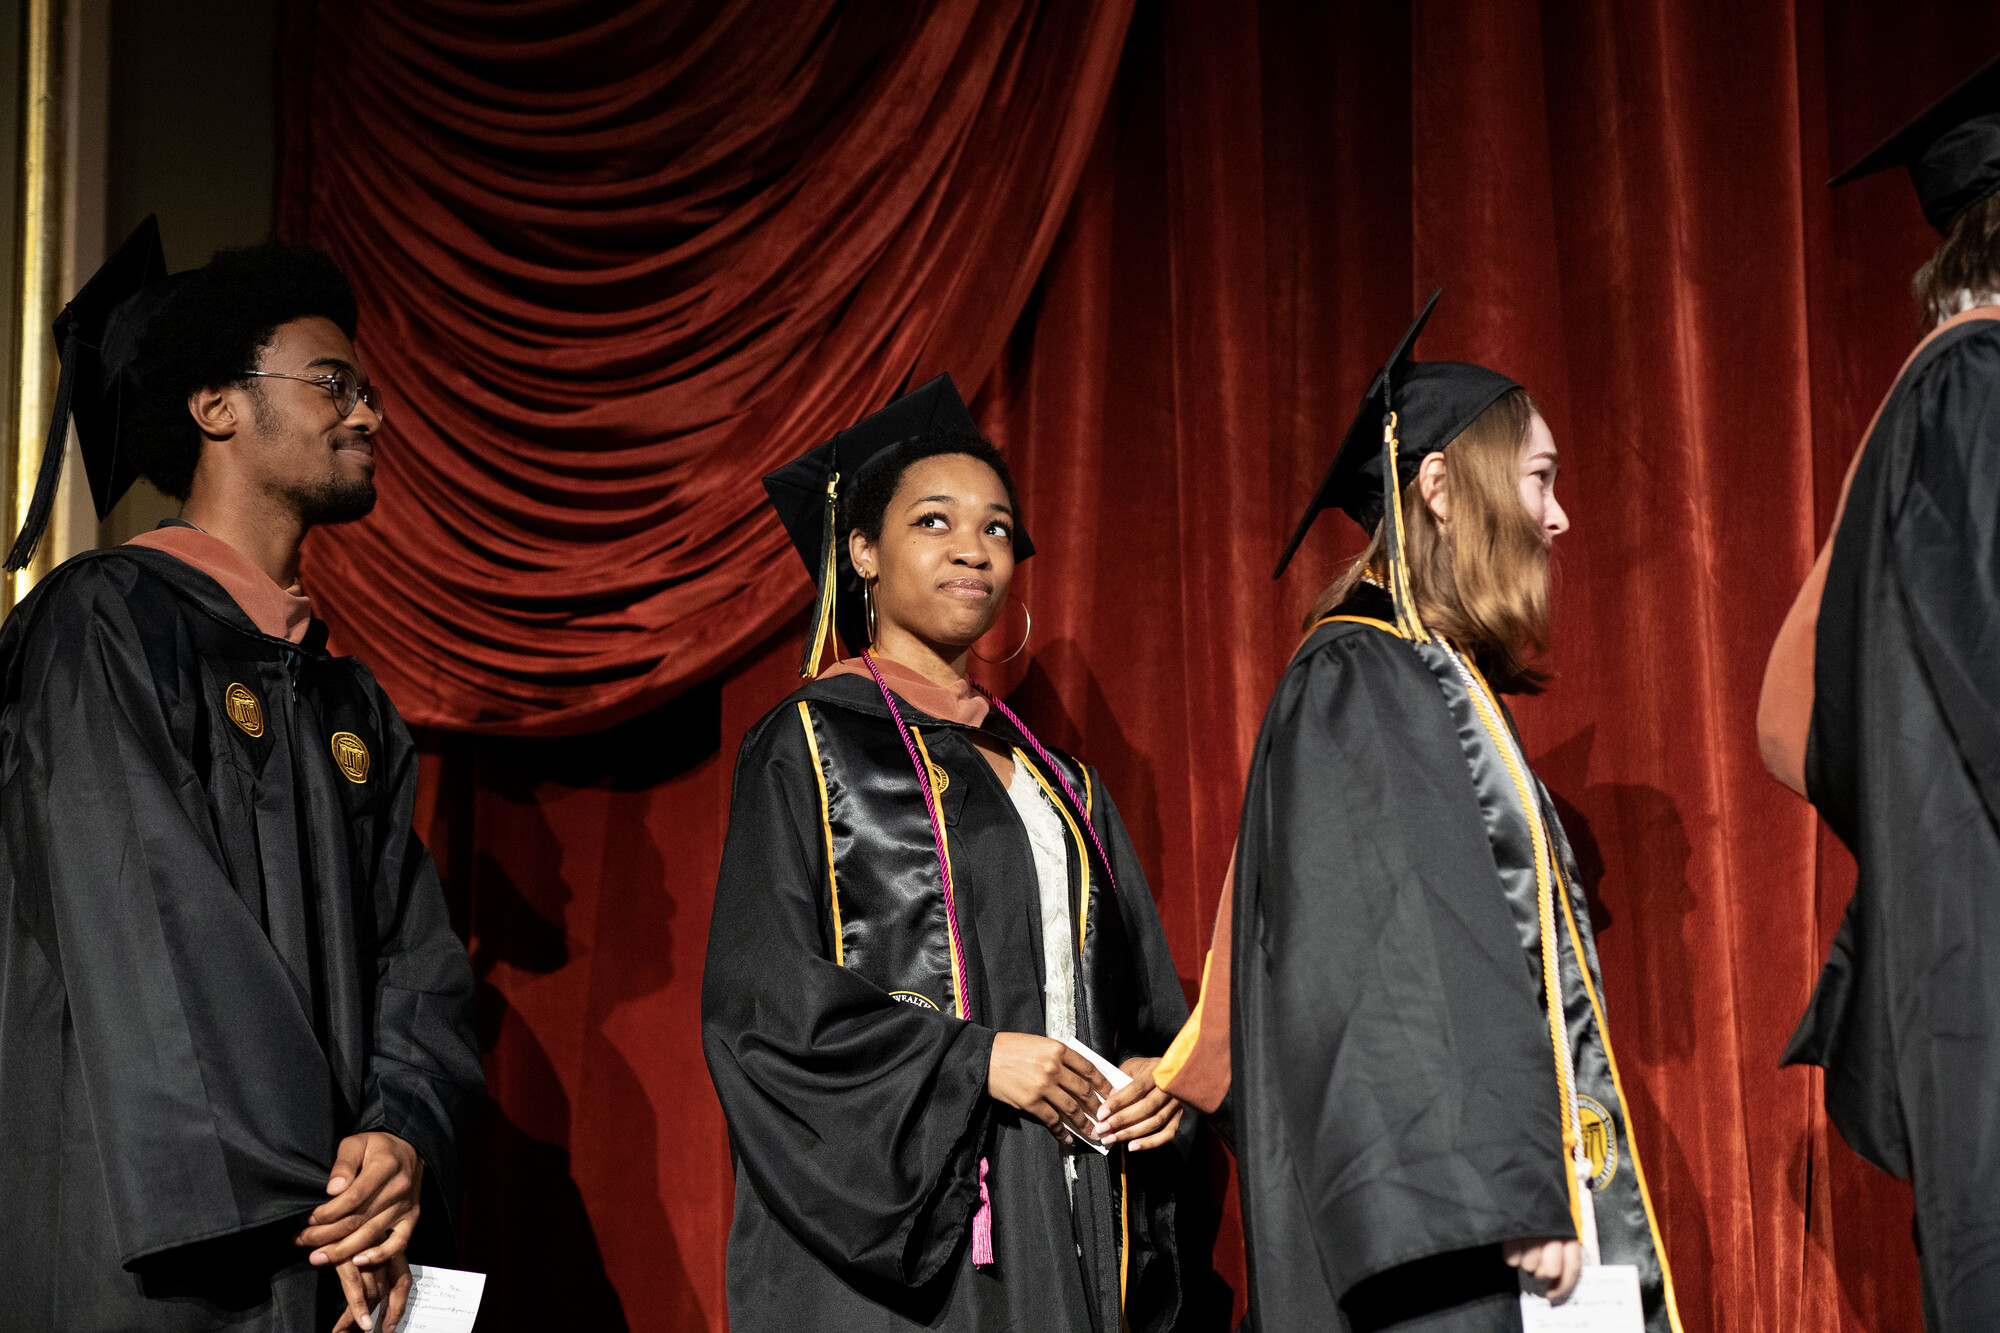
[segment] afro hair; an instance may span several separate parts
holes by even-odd
[[[137,471],[169,496],[187,499],[204,439],[188,408],[188,397],[199,391],[243,384],[280,326],[302,318],[324,316],[352,339],[358,322],[356,302],[351,286],[330,257],[316,248],[272,242],[221,250],[177,292],[144,333],[138,358],[138,397],[127,439]]]

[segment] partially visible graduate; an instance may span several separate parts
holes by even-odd
[[[767,488],[820,590],[801,674],[811,680],[750,730],[739,755],[703,984],[704,1051],[731,1133],[737,1185],[727,1278],[732,1329],[1162,1330],[1174,1327],[1208,1252],[1179,1253],[1177,1196],[1197,1119],[1153,1083],[1152,1069],[1188,1013],[1145,878],[1112,799],[1094,769],[1042,745],[1015,716],[966,680],[971,649],[1001,616],[1016,563],[1032,554],[1004,458],[977,431],[948,377],[940,376],[766,479]],[[1134,1079],[1121,1093],[1062,1037],[1074,1037]],[[833,631],[860,653],[818,670]],[[1106,1156],[1079,1140],[1079,1131],[1112,1144]]]
[[[452,930],[435,866],[412,827],[418,777],[412,737],[366,665],[327,650],[328,630],[297,583],[299,541],[311,527],[357,520],[372,508],[381,401],[354,346],[356,299],[326,254],[272,243],[220,252],[204,267],[170,276],[150,217],[66,307],[55,328],[63,371],[35,500],[8,567],[27,561],[52,502],[72,416],[100,519],[140,474],[185,503],[180,516],[122,546],[75,556],[44,579],[0,627],[0,1263],[0,1327],[11,1333],[316,1333],[396,1325],[411,1287],[410,1260],[454,1262],[448,1212],[459,1194],[462,1137],[483,1092],[466,951]]]
[[[1375,381],[1277,570],[1281,573],[1318,513],[1339,506],[1374,535],[1367,549],[1320,599],[1270,705],[1252,760],[1230,893],[1234,929],[1212,949],[1199,1013],[1177,1039],[1159,1080],[1201,1107],[1232,1100],[1254,1328],[1269,1333],[1330,1329],[1519,1330],[1521,1273],[1559,1300],[1591,1263],[1636,1266],[1648,1333],[1680,1328],[1606,1030],[1598,963],[1577,865],[1548,794],[1530,769],[1503,697],[1541,688],[1535,658],[1546,642],[1550,545],[1569,525],[1554,495],[1558,453],[1547,426],[1520,385],[1482,366],[1409,360],[1435,293]]]
[[[1927,218],[1945,238],[1915,281],[1933,326],[1905,363],[1851,464],[1833,530],[1784,624],[1769,659],[1759,711],[1761,752],[1775,777],[1809,799],[1858,860],[1857,888],[1784,1061],[1824,1067],[1827,1113],[1851,1147],[1883,1170],[1913,1182],[1926,1324],[1935,1333],[2000,1328],[2000,1160],[1989,1147],[2000,1134],[2000,744],[2000,62],[1994,62],[1832,182],[1905,165]]]

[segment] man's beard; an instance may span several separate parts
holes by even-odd
[[[373,480],[366,478],[350,480],[332,477],[294,490],[291,499],[295,510],[307,527],[352,522],[369,515],[375,505],[377,493]]]

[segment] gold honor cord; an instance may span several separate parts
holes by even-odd
[[[1557,865],[1557,884],[1568,932],[1592,1009],[1597,1030],[1604,1047],[1607,1065],[1621,1108],[1629,1107],[1622,1086],[1603,1009],[1584,958],[1583,946],[1571,904],[1568,881]],[[1632,1130],[1628,1119],[1626,1130],[1633,1170],[1657,1257],[1662,1269],[1664,1295],[1672,1333],[1684,1333],[1678,1314],[1671,1270],[1646,1181],[1636,1134]],[[1615,1135],[1616,1125],[1607,1125],[1607,1131]]]
[[[844,966],[844,935],[835,865],[835,850],[826,780],[816,739],[816,733],[808,703],[802,700],[797,706],[812,762],[821,807],[823,832],[826,851],[834,956],[837,965]]]
[[[1386,413],[1383,436],[1385,522],[1392,524],[1387,545],[1389,589],[1394,605],[1398,628],[1403,637],[1414,642],[1431,642],[1430,637],[1418,613],[1407,575],[1405,536],[1397,461],[1400,442],[1397,435],[1398,415],[1392,408]]]
[[[837,487],[840,474],[836,471],[830,475],[826,490],[826,511],[823,532],[819,594],[814,615],[807,628],[804,653],[800,669],[801,679],[811,679],[817,676],[826,644],[833,631],[837,575],[837,550],[835,530],[837,525]]]
[[[1028,761],[1024,751],[1015,746],[1014,751],[1015,761],[1029,772],[1060,816],[1076,849],[1081,871],[1078,899],[1077,928],[1079,952],[1084,947],[1087,933],[1090,887],[1089,846],[1069,810],[1037,768]]]

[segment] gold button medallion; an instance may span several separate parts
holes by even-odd
[[[353,732],[342,731],[333,734],[329,741],[333,758],[345,777],[352,783],[361,784],[367,780],[370,767],[370,755],[365,743]]]
[[[230,683],[225,692],[225,711],[230,720],[248,736],[254,739],[262,736],[265,729],[263,713],[258,698],[242,683]]]
[[[1599,1102],[1587,1096],[1578,1096],[1581,1143],[1589,1158],[1592,1170],[1590,1187],[1594,1192],[1604,1189],[1615,1175],[1618,1164],[1618,1148],[1615,1124],[1608,1110]]]

